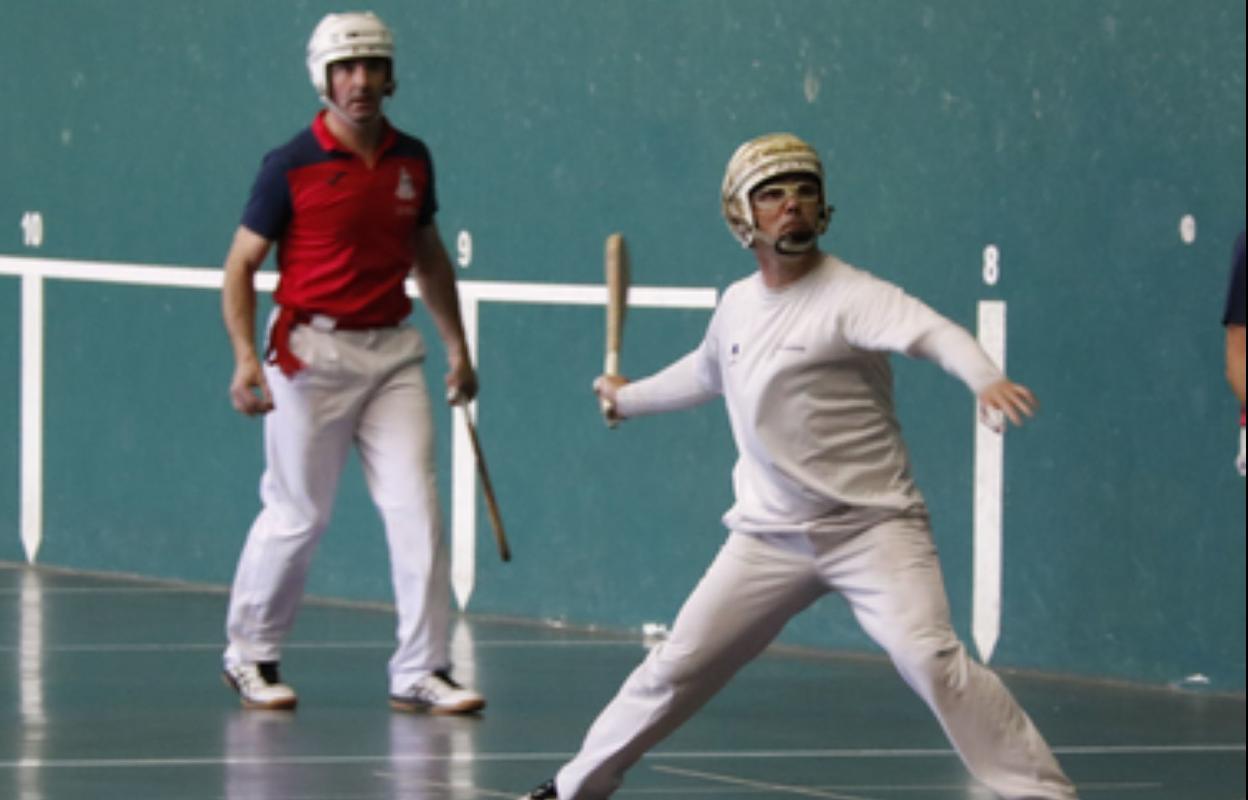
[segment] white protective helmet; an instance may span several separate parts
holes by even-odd
[[[827,229],[832,210],[827,203],[822,164],[816,151],[798,137],[788,133],[773,133],[758,137],[741,145],[735,152],[728,163],[721,190],[722,213],[732,234],[746,249],[753,244],[758,233],[749,196],[760,184],[773,177],[786,174],[801,174],[813,176],[820,185],[820,208],[816,235],[822,235]]]
[[[323,102],[330,102],[328,83],[328,66],[335,62],[356,58],[384,58],[391,62],[391,73],[386,91],[387,95],[392,94],[395,87],[393,76],[393,62],[394,46],[392,32],[373,12],[328,13],[318,24],[308,41],[306,61],[311,81]]]

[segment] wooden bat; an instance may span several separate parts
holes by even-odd
[[[508,563],[511,559],[511,554],[497,502],[489,476],[484,455],[482,451],[476,429],[466,403],[460,403],[464,421],[469,435],[492,528],[501,560]]]
[[[604,374],[610,376],[619,376],[619,360],[630,280],[629,258],[622,234],[617,232],[608,236],[605,243],[604,268],[607,291]],[[604,416],[612,410],[610,403],[604,400],[601,405]],[[613,428],[616,424],[614,420],[608,420],[608,425]]]

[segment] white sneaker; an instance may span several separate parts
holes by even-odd
[[[287,710],[294,709],[297,703],[297,695],[291,687],[281,682],[278,670],[278,662],[228,662],[224,664],[223,676],[227,684],[239,694],[242,704],[245,708],[271,710]]]
[[[462,686],[452,679],[446,671],[438,671],[416,681],[404,692],[390,695],[390,706],[396,710],[408,712],[420,712],[425,711],[436,714],[465,714],[475,712],[485,707],[486,703],[484,697],[478,693]]]

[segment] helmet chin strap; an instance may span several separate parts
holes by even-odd
[[[773,238],[755,229],[754,239],[764,245],[773,248],[777,254],[784,256],[798,256],[811,252],[816,247],[818,236],[812,231],[808,232],[790,233]]]

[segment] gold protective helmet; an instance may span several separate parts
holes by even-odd
[[[816,151],[797,136],[787,133],[771,133],[756,138],[739,146],[728,163],[721,190],[722,213],[732,234],[746,249],[753,245],[757,231],[750,200],[752,191],[768,179],[784,174],[799,174],[812,176],[818,181],[820,189],[820,210],[816,229],[819,236],[826,232],[832,211],[826,200],[823,167]]]

